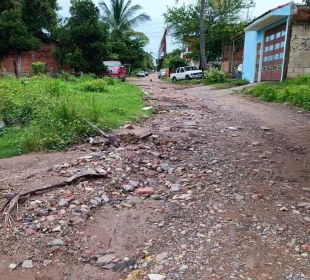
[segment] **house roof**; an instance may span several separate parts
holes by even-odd
[[[278,14],[277,11],[282,9],[286,7],[286,6],[290,6],[293,2],[291,1],[287,3],[276,7],[268,11],[256,18],[250,22],[245,26],[245,31],[247,31],[260,30],[257,28],[262,27],[262,26],[261,22],[265,20],[265,19],[268,20],[268,24],[270,24],[286,16],[288,16],[289,15],[284,13],[282,14]]]

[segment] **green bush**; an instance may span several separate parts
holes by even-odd
[[[226,77],[225,73],[220,70],[216,69],[218,68],[214,68],[210,71],[206,71],[204,72],[207,84],[208,83],[220,83],[225,81]]]
[[[46,72],[46,63],[40,62],[36,62],[32,63],[32,69],[31,71],[32,75],[36,75],[45,74]]]
[[[107,84],[107,82],[106,81],[102,79],[97,79],[99,80],[86,81],[79,85],[79,87],[82,91],[89,92],[106,92]]]
[[[266,84],[262,84],[252,88],[245,90],[245,94],[251,94],[259,98],[263,101],[272,102],[272,101],[277,102],[287,103],[298,106],[307,110],[310,110],[310,75],[305,75],[280,83]]]
[[[61,149],[68,145],[88,136],[93,136],[97,133],[85,122],[85,118],[105,130],[118,127],[126,121],[134,121],[137,117],[147,114],[143,110],[144,103],[142,98],[143,92],[133,85],[110,79],[100,79],[96,80],[91,76],[79,78],[71,77],[68,81],[61,78],[57,79],[46,76],[36,76],[26,79],[19,79],[8,77],[0,78],[0,119],[4,119],[7,125],[0,135],[0,158],[33,151]]]

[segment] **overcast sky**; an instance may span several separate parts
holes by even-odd
[[[148,36],[150,40],[150,44],[146,47],[146,51],[153,52],[153,56],[156,58],[160,42],[164,29],[164,20],[162,14],[167,10],[167,6],[171,7],[175,6],[175,0],[132,0],[133,4],[140,4],[145,12],[151,16],[152,20],[144,24],[136,30],[144,32]],[[256,0],[256,7],[249,12],[252,17],[256,17],[271,9],[283,4],[286,4],[290,0]],[[58,13],[65,17],[69,16],[69,12],[70,0],[58,0],[62,10]],[[172,51],[176,47],[173,43],[174,40],[168,39],[169,42],[168,47],[168,52]],[[181,0],[180,3],[186,2],[186,4],[195,0],[189,0],[183,1]],[[96,4],[102,0],[93,0],[93,1]],[[105,1],[109,3],[109,0]]]

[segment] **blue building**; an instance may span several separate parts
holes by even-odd
[[[260,16],[248,24],[245,28],[245,38],[242,77],[250,81],[251,83],[265,81],[283,81],[287,76],[290,57],[290,50],[292,31],[292,21],[293,15],[297,13],[298,8],[293,1],[269,11]],[[298,5],[303,8],[306,6]],[[298,66],[294,68],[299,68]]]

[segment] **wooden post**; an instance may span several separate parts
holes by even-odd
[[[16,78],[18,78],[18,74],[17,65],[16,61],[13,62],[14,68],[14,70]]]
[[[232,74],[234,74],[234,66],[235,60],[234,62],[235,58],[234,55],[235,57],[235,41],[233,41],[232,46],[232,69],[231,67],[232,71]]]
[[[232,41],[230,44],[229,59],[229,73],[232,73]]]

